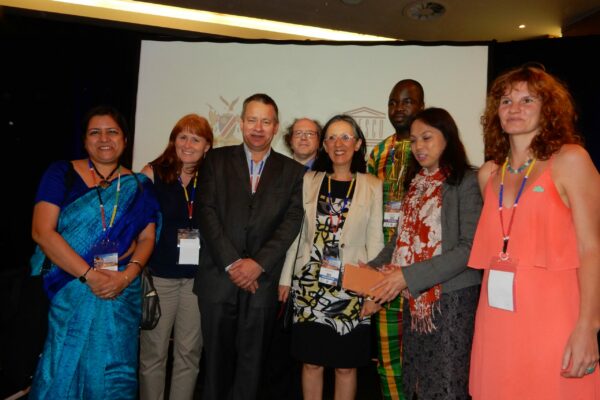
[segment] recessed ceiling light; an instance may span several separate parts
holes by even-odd
[[[525,24],[521,24],[517,27],[520,29],[523,29],[527,26]]]
[[[445,14],[446,8],[444,5],[438,2],[415,1],[406,5],[403,10],[403,14],[409,18],[420,21],[426,20],[430,20],[438,18]]]

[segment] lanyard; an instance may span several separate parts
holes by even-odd
[[[265,163],[264,159],[260,162],[258,170],[256,177],[254,174],[254,161],[250,159],[250,182],[252,195],[256,192]]]
[[[502,253],[500,253],[500,257],[507,260],[507,251],[514,218],[520,198],[531,171],[535,164],[536,160],[535,157],[529,166],[525,175],[522,181],[514,203],[512,208],[507,231],[505,229],[503,215],[503,202],[504,180],[506,169],[509,161],[507,157],[502,167],[499,194],[499,213],[503,239]]]
[[[88,165],[95,185],[95,189],[97,194],[100,205],[100,209],[103,232],[106,232],[106,236],[108,237],[106,222],[104,205],[102,197],[100,192],[99,185],[96,178],[95,167],[92,163],[90,159],[88,159]],[[115,196],[115,203],[113,207],[111,218],[109,224],[108,229],[112,228],[115,218],[118,207],[119,197],[120,191],[121,169],[119,164],[118,166],[118,177],[117,188]]]
[[[193,215],[193,209],[195,196],[197,185],[197,183],[198,171],[196,171],[193,182],[191,197],[188,194],[186,186],[184,185],[182,180],[180,176],[178,176],[178,180],[181,185],[183,189],[187,206],[188,212],[188,218],[191,222]]]
[[[332,177],[328,176],[328,201],[329,207],[330,225],[331,231],[335,234],[337,231],[340,223],[343,216],[343,212],[348,202],[351,191],[355,182],[355,178],[353,178],[350,184],[339,213],[339,216],[335,225],[333,225],[333,203],[331,195],[331,178]]]

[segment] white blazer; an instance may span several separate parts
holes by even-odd
[[[371,174],[356,173],[356,184],[348,213],[341,232],[339,241],[340,257],[343,263],[357,264],[359,260],[365,263],[377,256],[384,246],[382,223],[382,209],[383,205],[382,192],[382,182]],[[290,287],[295,265],[297,270],[309,261],[316,228],[315,224],[318,196],[323,180],[326,176],[326,172],[315,172],[309,171],[304,175],[303,190],[303,204],[305,215],[302,229],[301,238],[297,237],[288,250],[282,271],[279,284]],[[298,248],[298,239],[302,240]]]

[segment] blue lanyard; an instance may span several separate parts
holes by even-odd
[[[259,169],[256,176],[256,178],[254,174],[254,161],[250,159],[250,182],[252,195],[256,192],[260,179],[265,163],[265,162],[264,158],[260,163],[259,165]]]

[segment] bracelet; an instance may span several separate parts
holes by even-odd
[[[139,267],[141,272],[142,269],[143,270],[144,267],[140,261],[136,260],[130,260],[127,264],[127,265],[132,264],[137,264]]]

